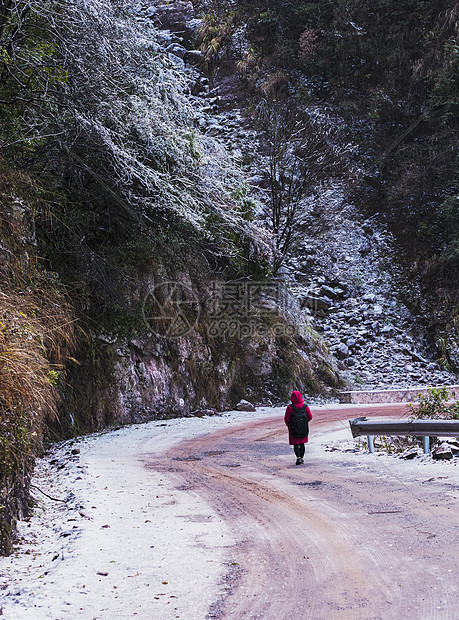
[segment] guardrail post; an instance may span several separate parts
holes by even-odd
[[[353,437],[367,436],[369,452],[374,454],[374,436],[400,436],[423,437],[424,454],[429,454],[430,450],[430,437],[459,437],[459,420],[453,419],[428,419],[377,421],[372,421],[365,417],[359,417],[349,421],[352,434]]]
[[[370,453],[374,453],[375,452],[374,447],[374,440],[373,436],[369,436],[367,437],[368,441],[368,445]]]
[[[423,439],[423,444],[424,454],[429,454],[430,450],[430,437],[428,436],[424,436]]]

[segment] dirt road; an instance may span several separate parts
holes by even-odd
[[[171,475],[178,488],[197,493],[226,520],[237,543],[231,550],[225,580],[225,594],[212,607],[208,617],[281,619],[294,617],[315,620],[437,619],[459,620],[458,578],[459,568],[458,469],[452,464],[450,476],[436,476],[421,463],[341,451],[333,447],[348,427],[344,420],[362,414],[362,409],[316,409],[303,466],[296,466],[292,449],[287,445],[286,430],[281,418],[271,418],[220,431],[183,442],[164,456],[150,459],[148,467]],[[399,415],[401,408],[396,406],[372,408],[372,415]]]

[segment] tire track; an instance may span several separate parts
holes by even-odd
[[[434,570],[426,573],[435,578],[432,587],[420,585],[427,566],[411,559],[410,554],[419,552],[421,547],[410,529],[413,522],[422,523],[427,517],[430,507],[419,505],[409,506],[404,487],[396,488],[390,500],[397,510],[370,511],[370,505],[387,507],[389,482],[381,483],[382,490],[378,492],[379,477],[355,470],[340,476],[327,463],[323,454],[303,469],[292,466],[292,457],[285,445],[285,430],[282,419],[269,418],[185,441],[172,451],[156,460],[151,458],[150,466],[173,476],[178,487],[191,489],[202,496],[229,524],[238,543],[231,551],[230,564],[237,567],[238,578],[213,608],[211,618],[289,618],[292,614],[313,620],[375,620],[395,617],[458,620],[452,614],[457,589],[451,588],[452,580],[442,582]],[[355,412],[348,408],[343,410],[315,413],[315,426],[355,416]],[[394,408],[375,407],[377,414],[394,415]],[[408,548],[397,542],[397,537],[408,537]]]

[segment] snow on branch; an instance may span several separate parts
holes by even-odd
[[[245,183],[231,159],[210,138],[204,138],[194,126],[194,112],[186,97],[186,78],[179,68],[172,68],[152,25],[137,24],[125,3],[106,0],[31,0],[27,1],[11,0],[11,10],[0,17],[0,101],[11,103],[20,113],[20,121],[32,153],[44,151],[50,167],[74,177],[73,184],[85,186],[85,176],[102,189],[108,199],[126,205],[125,211],[146,225],[155,219],[155,213],[169,212],[208,235],[225,233],[230,248],[231,230],[241,237],[250,238],[268,251],[269,239],[254,223],[247,223],[235,191]],[[1,136],[0,153],[19,146],[18,136]]]

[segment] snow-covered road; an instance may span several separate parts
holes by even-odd
[[[284,409],[260,409],[255,413],[230,412],[221,416],[157,421],[63,443],[37,465],[34,484],[49,495],[66,501],[57,503],[34,489],[37,505],[34,517],[20,528],[22,542],[13,557],[0,559],[0,608],[9,620],[83,618],[95,619],[122,618],[203,620],[208,617],[255,618],[257,608],[264,618],[279,617],[279,609],[285,609],[289,616],[298,607],[286,582],[299,569],[314,588],[312,618],[393,618],[389,611],[397,608],[406,594],[404,617],[457,620],[450,602],[457,593],[457,531],[459,470],[454,462],[433,463],[429,457],[409,461],[351,451],[354,445],[346,419],[355,416],[357,407],[336,406],[339,411],[314,407],[315,421],[304,467],[296,468],[281,417]],[[294,519],[299,529],[304,514],[317,532],[305,537],[300,560],[288,556],[296,546],[284,538],[285,519]],[[396,587],[401,593],[395,599],[390,580],[402,570],[404,582]],[[373,612],[382,605],[374,585],[380,581],[384,604],[378,617]],[[360,543],[359,527],[363,536],[374,533],[369,554],[367,542]],[[393,540],[390,533],[406,532],[405,541]],[[429,574],[428,584],[420,584],[419,575]]]

